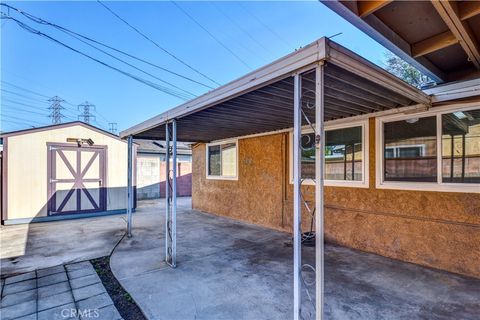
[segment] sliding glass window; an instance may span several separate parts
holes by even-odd
[[[413,117],[408,119],[384,123],[384,181],[401,181],[424,182],[437,182],[437,161],[436,156],[437,150],[436,127],[436,116],[429,117],[417,118]]]
[[[453,112],[453,113],[442,114],[442,179],[444,183],[480,183],[480,109],[474,110]]]

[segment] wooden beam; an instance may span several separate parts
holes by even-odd
[[[462,47],[466,53],[470,61],[474,64],[477,69],[480,69],[480,51],[476,40],[468,24],[460,19],[459,14],[459,10],[456,2],[452,1],[445,1],[431,0],[434,7],[451,31],[459,41]]]
[[[476,15],[480,14],[480,1],[464,1],[459,3],[458,4],[459,14],[460,18],[462,21],[470,18]]]
[[[460,42],[458,40],[451,31],[447,31],[440,34],[433,36],[422,41],[416,43],[412,45],[412,57],[416,58],[427,54],[441,49]]]
[[[363,18],[369,15],[390,3],[392,0],[371,1],[359,0],[357,3],[358,15],[362,18]]]

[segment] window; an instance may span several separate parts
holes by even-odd
[[[442,116],[442,180],[446,183],[480,183],[480,109],[463,111],[444,114]]]
[[[347,186],[368,187],[368,177],[365,173],[368,166],[365,155],[368,154],[368,146],[364,146],[364,141],[368,141],[367,133],[368,121],[362,121],[346,125],[330,125],[326,124],[325,133],[325,165],[324,169],[325,185],[336,186]],[[314,184],[315,174],[315,136],[313,132],[307,130],[302,134],[301,147],[301,175],[304,180],[304,184]],[[293,134],[291,134],[290,162],[291,164],[290,168],[293,168],[292,152],[293,148]],[[293,170],[290,170],[291,182],[293,182]]]
[[[356,127],[346,128],[326,131],[325,138],[325,179],[329,180],[362,181],[362,162],[363,157],[362,146],[362,129],[361,125]]]
[[[384,124],[384,131],[383,133],[385,146],[384,149],[384,181],[416,181],[414,182],[436,181],[437,177],[436,144],[436,119],[433,115],[432,117],[416,118],[414,117],[398,121],[388,122]]]
[[[397,189],[466,192],[480,192],[480,110],[479,106],[473,107],[447,106],[434,108],[432,110],[415,114],[389,116],[377,119],[377,164],[377,187]]]
[[[211,144],[207,144],[207,178],[230,179],[237,179],[237,142],[235,141],[233,142],[227,142]]]

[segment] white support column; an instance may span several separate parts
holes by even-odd
[[[169,234],[170,212],[170,136],[169,125],[168,121],[165,125],[165,185],[165,262],[169,265],[169,255],[170,257],[169,248]]]
[[[301,86],[301,75],[297,73],[294,77],[294,120],[293,143],[293,161],[294,205],[293,234],[293,246],[294,254],[293,258],[294,282],[293,284],[294,288],[294,320],[300,320],[301,306],[301,234],[301,152]]]
[[[175,268],[176,266],[176,224],[177,202],[177,131],[176,120],[174,119],[172,123],[172,136],[173,144],[172,153],[173,159],[172,164],[173,168],[172,173],[172,201],[171,224],[171,231],[170,229],[171,235],[171,266]]]
[[[323,61],[316,67],[315,96],[315,130],[316,134],[315,164],[316,181],[315,190],[316,219],[315,223],[316,227],[316,301],[316,319],[319,320],[323,319],[324,311],[324,171],[324,147],[325,143],[324,132],[324,67]]]
[[[131,229],[132,231],[132,223],[133,201],[133,186],[132,182],[133,170],[133,137],[128,135],[127,142],[127,153],[128,151],[127,160],[127,237],[132,237]]]

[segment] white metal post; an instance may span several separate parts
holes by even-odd
[[[324,307],[324,192],[324,153],[325,149],[324,124],[324,66],[322,61],[316,68],[315,94],[315,130],[316,134],[315,141],[316,146],[315,153],[315,165],[316,183],[315,187],[316,223],[316,280],[316,319],[319,320],[323,319]]]
[[[177,131],[176,120],[174,119],[172,123],[172,135],[173,145],[172,152],[173,160],[172,167],[173,165],[172,176],[172,200],[171,225],[171,230],[170,230],[172,238],[171,239],[171,266],[176,268],[176,224],[177,202]]]
[[[132,221],[133,201],[133,191],[132,178],[133,172],[132,167],[133,157],[132,152],[133,154],[133,137],[128,135],[127,142],[127,153],[128,151],[127,160],[127,236],[130,237],[132,236],[131,230],[132,228]]]
[[[300,281],[301,277],[301,199],[301,146],[301,81],[301,75],[297,74],[294,77],[294,120],[293,143],[293,158],[294,200],[293,239],[293,257],[294,263],[293,267],[294,273],[294,320],[300,320],[301,306],[301,285]]]
[[[165,260],[168,265],[169,261],[169,228],[170,206],[170,189],[169,191],[170,185],[170,139],[169,124],[168,121],[165,125],[165,184]]]

